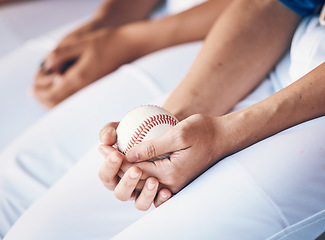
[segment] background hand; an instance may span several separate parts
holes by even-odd
[[[95,31],[86,33],[76,32],[76,35],[70,35],[61,42],[56,49],[49,53],[43,65],[38,72],[35,78],[34,85],[32,89],[37,98],[46,106],[51,108],[63,100],[79,90],[100,78],[119,67],[124,62],[118,58],[119,54],[117,49],[122,45],[118,43],[117,35],[112,33],[115,32],[112,28],[106,28]],[[76,37],[81,35],[80,40]]]
[[[139,47],[137,46],[132,46],[131,40],[138,35],[138,31],[131,30],[133,36],[120,36],[118,29],[142,19],[146,18],[154,7],[158,4],[159,0],[141,0],[137,1],[127,0],[105,0],[96,12],[91,21],[81,27],[63,38],[56,48],[49,53],[36,76],[32,90],[36,96],[45,106],[50,108],[54,106],[77,91],[102,77],[116,69],[120,66],[139,57],[131,50]]]

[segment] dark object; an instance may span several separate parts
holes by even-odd
[[[315,239],[317,240],[325,240],[325,232],[323,232],[320,236]]]
[[[70,60],[65,63],[62,67],[61,72],[60,70],[61,74],[62,74],[72,66],[77,60],[75,59],[71,60]]]
[[[77,60],[75,59],[71,60],[70,60],[65,63],[62,67],[60,73],[62,74],[72,66]],[[43,69],[45,72],[46,75],[50,75],[50,74],[54,73],[53,69],[50,69],[46,70],[44,69],[45,65],[45,60],[43,60],[40,65],[40,69]]]

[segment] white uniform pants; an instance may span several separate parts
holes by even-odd
[[[21,239],[109,239],[138,219],[141,219],[117,235],[117,239],[297,239],[297,232],[300,239],[313,239],[325,229],[325,117],[320,118],[298,125],[264,140],[225,159],[211,168],[165,204],[147,214],[135,210],[131,202],[125,203],[117,201],[112,194],[103,187],[97,176],[97,172],[103,160],[97,151],[96,146],[76,165],[52,187],[47,189],[58,179],[80,158],[91,145],[95,145],[100,127],[106,122],[118,120],[132,107],[160,99],[167,93],[173,89],[189,67],[200,47],[200,42],[167,49],[148,56],[122,68],[72,97],[42,119],[2,153],[0,157],[0,230],[3,235],[29,205],[38,199],[13,226],[5,237],[6,240]],[[234,108],[237,109],[248,106],[269,96],[303,72],[299,66],[302,60],[309,64],[305,72],[322,63],[325,55],[320,40],[315,53],[304,51],[311,39],[319,40],[325,37],[325,31],[314,22],[305,20],[300,26],[292,46],[291,54],[287,54],[265,81],[251,94]],[[300,34],[308,30],[308,35]]]

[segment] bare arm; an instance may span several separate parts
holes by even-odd
[[[117,26],[121,25],[146,18],[152,10],[161,0],[135,0],[137,1],[131,0],[105,0],[94,15],[94,19],[95,19],[101,22],[101,24],[108,26]]]
[[[215,24],[207,38],[203,48],[189,72],[167,101],[165,107],[182,119],[194,113],[201,113],[209,115],[221,115],[227,113],[234,105],[251,91],[266,75],[283,54],[289,44],[300,17],[276,0],[240,0],[234,1]]]
[[[124,6],[131,0],[117,0],[113,1],[106,1],[92,21],[65,37],[54,50],[50,52],[41,68],[37,74],[33,88],[34,93],[45,106],[52,107],[75,92],[118,68],[123,64],[130,62],[154,51],[178,44],[203,39],[206,35],[214,22],[228,4],[230,0],[211,0],[182,13],[156,20],[147,20],[137,21],[118,26],[117,25],[136,19],[145,17],[156,1],[141,0],[143,4],[140,9],[139,1],[131,1],[128,8]],[[100,16],[106,16],[105,22]],[[108,25],[102,26],[103,22]],[[130,8],[134,7],[134,12]],[[137,2],[137,6],[133,6]]]
[[[256,142],[283,130],[305,121],[325,115],[325,62],[318,67],[294,83],[268,98],[252,106],[224,116],[224,127],[229,131],[228,139],[229,143],[232,148],[229,153],[237,151],[246,147]]]
[[[136,57],[140,57],[149,53],[168,47],[180,44],[194,41],[203,40],[206,36],[216,20],[226,8],[231,1],[227,0],[210,0],[181,13],[165,17],[160,19],[148,21],[137,22],[133,24],[126,25],[123,31],[129,36],[132,37],[132,43],[137,46],[134,48]]]
[[[325,115],[325,62],[320,66],[293,84],[263,101],[245,109],[224,115],[230,109],[242,98],[256,86],[283,54],[289,43],[300,18],[279,2],[268,0],[238,0],[232,4],[216,24],[212,30],[200,54],[188,74],[166,103],[165,107],[182,119],[194,113],[204,113],[193,115],[180,122],[166,134],[159,138],[143,142],[133,147],[126,157],[108,145],[112,144],[116,135],[110,135],[110,140],[104,139],[101,147],[105,150],[104,155],[110,160],[109,153],[118,158],[115,174],[121,169],[125,176],[121,176],[120,182],[111,180],[114,173],[105,173],[106,165],[112,166],[109,161],[104,164],[100,173],[103,182],[112,186],[119,199],[129,196],[141,181],[153,176],[157,178],[162,186],[167,187],[171,192],[176,193],[201,173],[224,157],[292,126],[317,117]],[[159,160],[153,163],[146,160],[160,156],[166,153],[172,153],[169,159]],[[128,177],[131,171],[138,171],[141,175],[133,182]],[[149,197],[145,200],[141,200],[147,207],[154,201],[154,197]],[[127,187],[121,185],[122,181],[134,183]],[[113,133],[116,126],[111,125],[106,127]]]

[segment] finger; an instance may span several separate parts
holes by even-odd
[[[185,148],[182,141],[178,141],[178,137],[177,126],[175,127],[171,129],[165,134],[160,137],[151,140],[145,141],[136,145],[127,153],[127,157],[128,161],[132,162],[136,162],[154,159],[161,156],[166,154],[166,158],[170,153]]]
[[[111,122],[107,124],[100,130],[99,137],[102,143],[103,143],[107,145],[111,145],[115,144],[117,139],[116,138],[116,129],[119,124],[119,122]]]
[[[59,78],[61,77],[59,76],[55,76],[52,80],[48,82],[48,85],[44,85],[40,86],[40,85],[32,87],[32,89],[31,89],[33,93],[39,100],[42,104],[49,108],[51,108],[53,107],[63,100],[61,96],[64,92],[65,95],[68,90],[67,88],[63,89],[59,96],[57,93],[57,89],[55,86],[58,77]]]
[[[43,87],[36,86],[38,87],[32,87],[30,90],[30,91],[45,107],[50,108],[54,107],[55,105],[53,100],[51,96],[48,94],[52,86],[52,83],[47,86],[41,86]]]
[[[115,151],[110,154],[101,167],[98,174],[105,187],[109,189],[110,190],[114,190],[118,183],[120,179],[117,175],[124,157],[125,156],[117,151]]]
[[[53,50],[47,55],[45,60],[44,61],[43,67],[44,71],[48,74],[55,71],[58,72],[62,72],[63,67],[74,62],[78,57],[82,54],[83,50],[80,45],[70,45],[66,46],[59,46]]]
[[[78,87],[78,82],[73,79],[68,78],[64,75],[57,74],[53,79],[52,84],[50,89],[48,89],[48,93],[47,93],[50,100],[52,100],[54,104],[57,104],[64,100],[82,88],[84,86],[80,84]]]
[[[58,74],[55,78],[53,83],[53,87],[51,89],[50,95],[51,95],[56,104],[62,101],[76,92],[85,87],[94,81],[98,79],[97,72],[92,70],[89,66],[89,60],[86,55],[81,59],[79,60],[72,66],[63,74]]]
[[[157,194],[158,186],[159,183],[158,180],[152,177],[148,178],[145,184],[145,185],[137,199],[135,201],[135,206],[138,210],[145,211],[149,209],[151,205],[154,201],[156,194]]]
[[[36,75],[35,75],[33,84],[33,88],[45,88],[52,84],[54,76],[53,74],[47,75],[41,70],[39,70]]]
[[[164,188],[160,190],[159,191],[156,198],[154,202],[155,207],[158,207],[172,197],[172,195],[171,191],[165,188]]]
[[[170,165],[172,164],[169,159],[164,159],[162,160],[158,160],[154,162],[148,161],[141,162],[135,163],[131,163],[128,161],[124,161],[122,165],[121,166],[121,171],[125,172],[130,168],[134,166],[138,167],[142,170],[142,174],[141,179],[145,180],[151,176],[155,176],[159,179],[163,177],[164,177],[165,172],[166,169],[170,169]]]
[[[53,77],[52,83],[49,87],[45,88],[38,89],[38,91],[37,95],[42,103],[48,107],[52,107],[56,105],[82,88],[86,85],[82,79],[79,76],[77,72],[69,70],[67,73],[71,72],[69,73],[71,74],[65,74],[63,75],[59,74],[55,74]],[[75,69],[78,64],[71,68],[71,69]]]
[[[114,191],[115,197],[120,200],[122,201],[126,201],[132,198],[133,193],[141,176],[141,169],[137,167],[133,167],[129,169],[121,179],[117,185]]]
[[[107,146],[103,144],[102,144],[98,146],[98,151],[103,155],[105,159],[109,157],[109,155],[116,151],[116,149],[110,146]]]
[[[135,188],[135,191],[141,191],[143,188],[145,184],[145,180],[140,179],[138,182],[138,183]],[[120,179],[123,178],[123,177],[125,174],[126,173],[121,170],[119,170],[118,174],[117,174]]]
[[[134,166],[137,166],[134,164],[130,164],[128,161],[124,160],[117,175],[118,175],[119,178],[123,178],[123,177],[128,170],[129,169]],[[140,181],[139,179],[137,186],[135,188],[136,191],[141,191],[143,188],[145,184],[145,182],[148,177],[144,178],[143,179],[141,175]],[[143,176],[143,171],[142,174]]]

